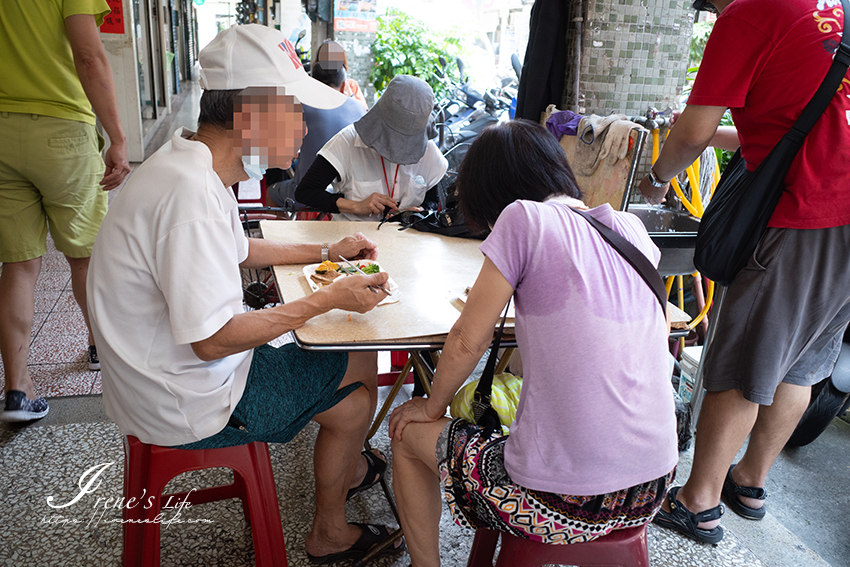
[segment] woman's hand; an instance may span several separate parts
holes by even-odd
[[[398,203],[385,194],[375,192],[362,201],[353,201],[353,210],[343,212],[352,212],[356,214],[363,215],[382,214],[386,207],[392,210],[398,208]]]
[[[360,260],[364,259],[373,260],[377,259],[377,247],[375,243],[369,239],[362,233],[357,232],[353,235],[345,237],[338,242],[330,245],[328,251],[329,258],[335,262],[340,262],[340,257],[344,257],[349,260]]]
[[[407,424],[412,423],[430,423],[438,420],[443,415],[439,415],[435,417],[429,416],[426,410],[428,399],[419,397],[415,397],[394,409],[391,415],[388,428],[389,437],[401,442],[403,431]]]

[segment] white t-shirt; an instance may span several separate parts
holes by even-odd
[[[417,163],[409,165],[397,165],[384,158],[383,165],[380,153],[363,143],[353,124],[342,130],[329,140],[319,152],[337,171],[341,177],[333,181],[335,192],[343,194],[346,199],[360,201],[375,193],[390,194],[387,187],[393,187],[393,180],[396,179],[392,195],[402,209],[421,205],[428,190],[439,182],[447,171],[448,163],[432,140],[428,142],[425,154]],[[366,221],[380,221],[380,215],[359,215],[344,213],[334,214],[334,220]]]
[[[212,167],[212,155],[205,144],[187,139],[193,132],[177,130],[174,137],[134,172],[111,206],[102,225],[93,250],[87,281],[88,309],[102,367],[104,403],[108,415],[117,423],[123,435],[134,435],[144,442],[162,445],[184,444],[208,437],[223,429],[244,390],[253,351],[247,351],[210,362],[200,361],[189,344],[210,337],[243,309],[240,264],[248,256],[248,243],[238,217],[238,204],[231,189],[224,186]]]

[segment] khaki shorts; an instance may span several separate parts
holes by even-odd
[[[39,115],[0,112],[0,230],[0,262],[20,262],[40,257],[46,253],[47,226],[58,250],[71,258],[89,258],[98,231],[107,210],[107,194],[99,187],[105,168],[100,152],[104,142],[92,124]]]
[[[748,264],[736,277],[727,289],[720,312],[710,323],[716,326],[714,338],[705,353],[704,382],[707,391],[741,390],[746,399],[762,405],[771,405],[777,387],[782,382],[804,386],[812,385],[831,375],[850,316],[850,225],[832,228],[805,230],[770,228],[762,238]]]

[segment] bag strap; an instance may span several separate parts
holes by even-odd
[[[608,227],[586,212],[568,207],[572,211],[586,219],[601,235],[603,239],[617,251],[638,273],[654,293],[662,309],[662,313],[666,315],[667,307],[667,295],[666,288],[659,273],[646,256],[624,237]]]
[[[477,387],[475,391],[472,404],[473,414],[477,423],[490,406],[492,384],[494,377],[497,356],[507,316],[511,303],[511,298],[507,304],[498,330],[496,334],[486,363]]]
[[[850,64],[850,37],[847,33],[850,16],[850,1],[842,0],[844,19],[840,43],[834,57],[833,62],[824,80],[812,98],[802,112],[800,116],[786,136],[791,141],[800,144],[826,109],[842,82]]]

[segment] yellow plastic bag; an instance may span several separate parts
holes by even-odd
[[[491,405],[499,416],[502,427],[502,431],[506,436],[509,432],[509,427],[515,418],[522,386],[522,378],[506,372],[494,376],[491,392]],[[461,418],[471,423],[475,423],[472,407],[475,389],[480,381],[474,380],[461,388],[455,395],[450,407],[450,415],[455,418]]]

